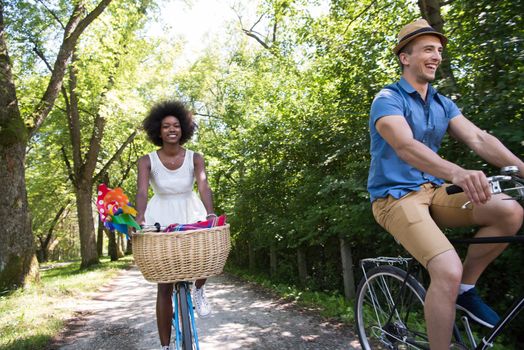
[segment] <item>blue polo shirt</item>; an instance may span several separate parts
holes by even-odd
[[[423,143],[435,152],[438,151],[451,119],[460,115],[460,111],[456,104],[448,98],[440,94],[430,85],[426,102],[422,99],[420,94],[402,77],[401,80],[382,89],[376,96],[372,104],[369,123],[371,140],[370,150],[371,154],[371,161],[368,179],[368,190],[371,197],[371,201],[391,195],[395,198],[399,198],[410,192],[419,190],[422,184],[430,182],[440,185],[445,181],[430,174],[422,172],[399,158],[394,150],[381,136],[376,129],[375,124],[380,118],[390,115],[400,115],[404,116],[413,133],[415,139]]]

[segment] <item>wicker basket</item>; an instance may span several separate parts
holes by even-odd
[[[168,283],[198,279],[220,274],[227,259],[231,246],[229,225],[204,229],[166,233],[162,232],[139,231],[131,235],[134,260],[146,280],[157,283]]]

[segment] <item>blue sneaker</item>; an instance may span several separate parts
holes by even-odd
[[[456,308],[465,312],[475,321],[482,325],[487,327],[492,328],[497,324],[500,319],[497,313],[488,306],[480,297],[475,287],[469,290],[458,296],[456,304]]]

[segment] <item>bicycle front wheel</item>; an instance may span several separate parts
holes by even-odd
[[[178,286],[179,290],[178,297],[179,295],[180,315],[180,319],[182,334],[182,350],[193,350],[191,324],[189,312],[189,305],[188,298],[190,298],[190,292],[187,283],[179,283]]]
[[[388,349],[429,349],[429,345],[424,317],[424,308],[425,290],[419,282],[411,275],[407,276],[407,272],[394,266],[385,265],[371,269],[359,284],[355,305],[355,317],[359,339],[363,349],[367,350],[375,348],[380,344]]]

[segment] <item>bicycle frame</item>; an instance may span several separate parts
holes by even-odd
[[[521,311],[524,306],[524,297],[519,298],[521,299],[515,301],[506,312],[504,316],[500,320],[487,335],[482,338],[478,345],[474,343],[472,344],[475,350],[485,350],[492,347],[494,339],[503,331],[507,324],[509,324],[517,315]]]
[[[183,321],[181,315],[182,309],[182,303],[186,303],[188,312],[192,335],[196,349],[199,350],[199,346],[197,328],[196,326],[193,305],[190,293],[190,282],[184,281],[176,283],[174,289],[172,297],[173,308],[174,312],[173,313],[172,324],[175,330],[175,339],[176,349],[181,349],[183,336],[180,325]]]
[[[480,341],[478,345],[473,336],[473,334],[469,325],[469,320],[465,315],[461,318],[467,335],[473,349],[478,350],[484,350],[493,346],[493,342],[496,338],[505,328],[518,314],[524,307],[524,295],[519,299],[515,300],[513,304],[507,309],[505,314],[493,328]],[[450,239],[450,242],[454,244],[460,243],[473,244],[506,243],[514,243],[512,242],[524,243],[524,236],[512,236],[510,237],[490,237],[470,238]]]

